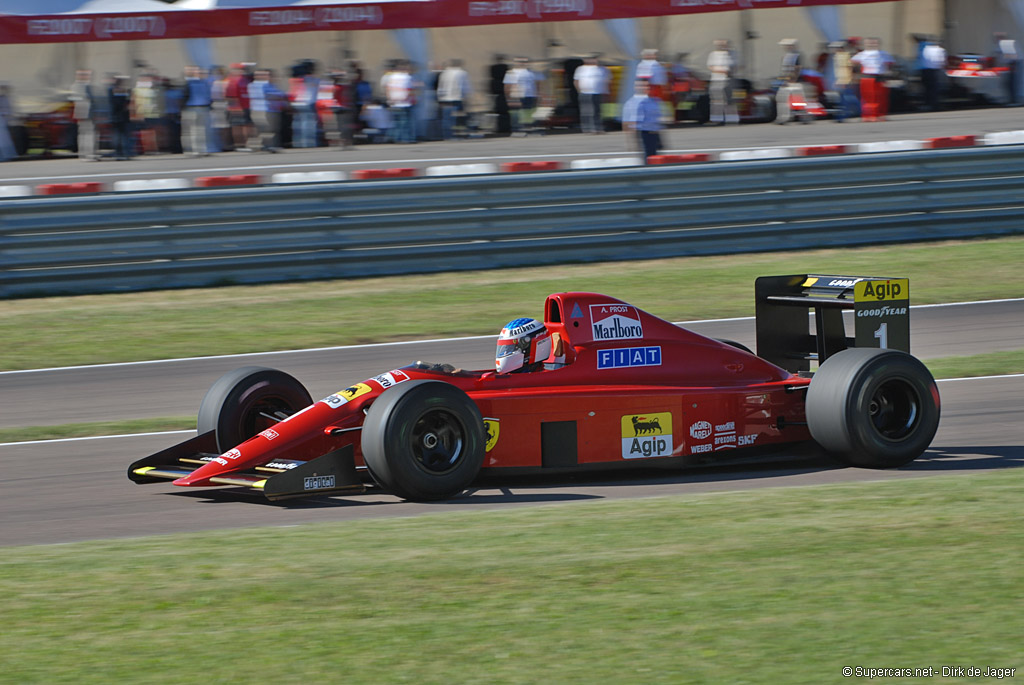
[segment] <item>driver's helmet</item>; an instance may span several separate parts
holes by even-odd
[[[495,363],[497,373],[501,374],[514,372],[521,369],[532,370],[550,356],[552,345],[552,338],[543,323],[531,318],[518,318],[509,322],[502,330],[498,337]]]

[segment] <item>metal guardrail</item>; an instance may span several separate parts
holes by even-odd
[[[1024,233],[1024,145],[898,153],[486,176],[151,192],[0,200],[0,297],[116,291],[415,273],[545,264],[746,252]]]

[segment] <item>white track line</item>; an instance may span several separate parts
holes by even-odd
[[[7,371],[0,371],[0,377],[5,375],[120,367],[179,362],[253,357],[258,356],[284,355],[301,353],[334,351],[419,344],[448,343],[469,340],[480,340],[497,337],[494,335],[479,335],[450,338],[417,340],[323,347],[294,350],[285,350],[222,355],[216,355],[140,361],[108,363]],[[1024,302],[1024,298],[1006,298],[992,300],[916,305],[912,305],[911,309],[990,304],[1012,302]],[[673,322],[677,325],[684,325],[755,320],[752,316],[718,319],[709,319],[678,322]]]

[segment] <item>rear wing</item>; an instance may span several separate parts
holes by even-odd
[[[793,373],[809,372],[813,361],[820,365],[830,356],[850,347],[874,347],[910,351],[909,309],[909,279],[804,274],[796,275],[758,277],[755,282],[756,318],[756,348],[759,356]],[[848,336],[844,314],[847,310],[852,314],[853,336]]]

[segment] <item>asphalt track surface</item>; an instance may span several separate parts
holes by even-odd
[[[191,178],[210,175],[259,174],[268,180],[273,174],[285,172],[342,171],[370,168],[414,167],[421,170],[430,166],[534,160],[560,160],[566,163],[576,159],[626,156],[632,154],[626,135],[619,132],[597,135],[571,133],[511,138],[492,138],[399,145],[392,144],[360,145],[350,151],[322,148],[288,150],[280,154],[232,152],[196,159],[175,155],[153,155],[122,162],[113,161],[91,162],[70,158],[0,163],[0,185],[35,185],[57,182],[101,181],[109,187],[116,181],[161,178]],[[972,135],[1024,129],[1024,110],[1017,108],[993,108],[893,115],[888,122],[821,121],[805,125],[747,124],[721,127],[686,124],[663,132],[664,152],[677,153],[836,144],[847,144],[899,140],[921,140],[939,136]]]
[[[0,445],[0,545],[42,544],[258,526],[281,526],[312,522],[407,516],[453,511],[473,511],[601,499],[619,499],[951,474],[1024,466],[1021,409],[1024,405],[1024,376],[941,381],[943,409],[939,431],[928,453],[907,467],[887,472],[838,467],[824,457],[787,452],[775,463],[674,471],[639,471],[608,475],[524,478],[480,483],[480,487],[444,503],[415,504],[382,494],[313,498],[281,504],[267,503],[261,496],[231,489],[185,489],[166,484],[136,486],[125,478],[128,463],[188,437],[179,433]],[[315,399],[374,373],[422,358],[484,368],[492,361],[493,337],[411,343],[226,358],[198,359],[0,374],[0,413],[10,422],[9,409],[51,413],[49,422],[127,418],[155,410],[155,415],[193,414],[206,388],[224,370],[251,363],[270,364],[292,372],[309,385]],[[914,351],[924,358],[1021,347],[1022,300],[917,308],[912,312]],[[751,318],[690,324],[705,334],[753,342]]]

